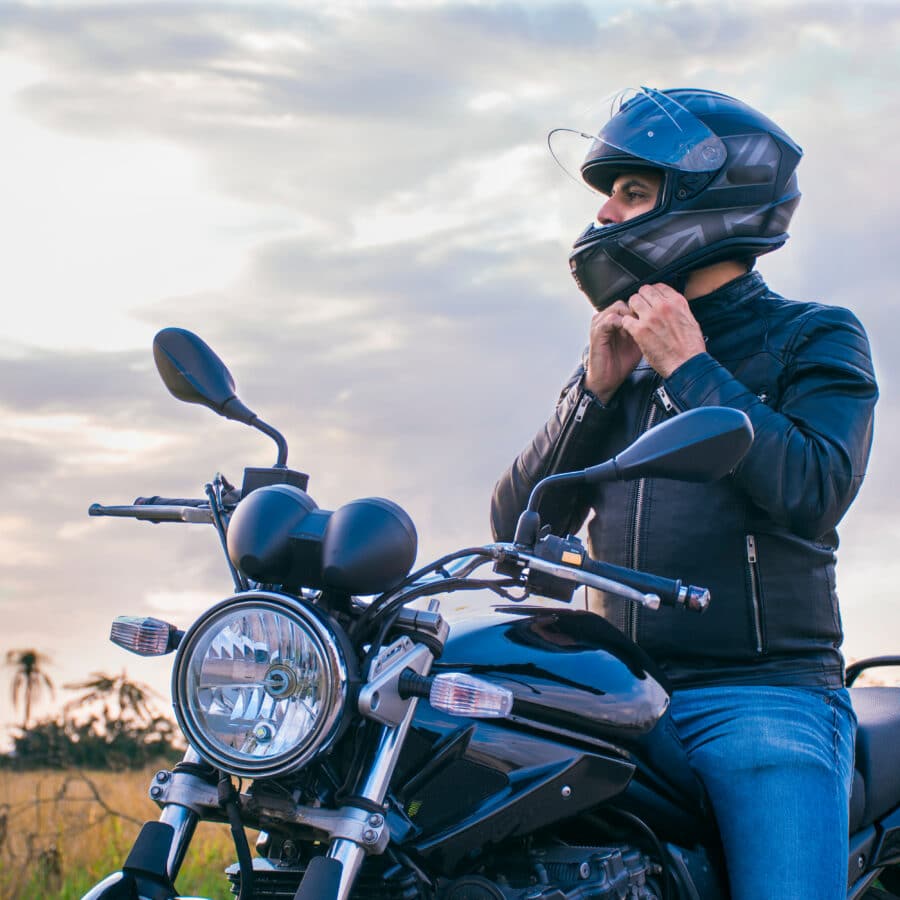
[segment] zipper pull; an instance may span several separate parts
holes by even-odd
[[[663,407],[664,411],[667,413],[677,412],[675,406],[672,402],[663,386],[659,386],[656,390],[655,393]]]
[[[574,419],[575,423],[580,423],[582,421],[591,399],[589,395],[585,394],[582,398],[576,411]]]
[[[756,544],[754,535],[747,535],[746,538],[747,554],[748,562],[755,564],[757,561],[757,555]]]

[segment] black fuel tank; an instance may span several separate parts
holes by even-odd
[[[451,717],[420,702],[391,787],[405,815],[390,826],[399,843],[410,847],[443,874],[450,875],[488,849],[570,818],[613,798],[623,797],[635,775],[641,777],[644,740],[665,712],[669,701],[662,675],[642,651],[602,618],[588,612],[556,608],[514,605],[471,618],[452,616],[450,638],[431,672],[464,671],[512,689],[516,699],[512,718],[480,721]],[[659,788],[659,778],[648,782],[653,790]]]
[[[432,674],[445,670],[462,671],[488,679],[512,690],[515,696],[515,718],[581,734],[626,742],[650,731],[665,712],[669,699],[664,676],[651,659],[637,646],[604,619],[590,612],[556,608],[514,605],[494,608],[489,615],[451,620],[451,635]]]

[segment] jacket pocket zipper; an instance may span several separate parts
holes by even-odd
[[[748,569],[749,575],[757,654],[764,653],[763,638],[760,581],[757,549],[755,536],[749,533],[746,537],[746,548]]]

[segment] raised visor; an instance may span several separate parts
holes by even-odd
[[[490,615],[452,621],[450,639],[433,671],[434,675],[446,668],[486,678],[511,690],[515,697],[514,715],[552,726],[607,739],[637,737],[650,731],[666,710],[669,698],[661,674],[646,654],[601,617],[586,611],[518,605],[495,608]]]

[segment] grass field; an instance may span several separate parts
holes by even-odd
[[[158,809],[146,795],[154,769],[136,772],[36,772],[18,773],[0,770],[0,900],[44,900],[48,897],[75,900],[106,875],[120,868],[143,821],[158,818]],[[200,823],[176,885],[181,894],[224,900],[232,895],[222,869],[236,859],[230,833],[225,825]],[[247,834],[252,844],[256,834]]]

